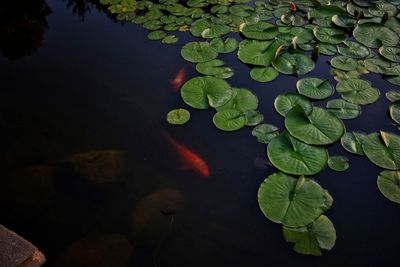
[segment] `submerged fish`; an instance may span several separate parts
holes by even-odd
[[[297,7],[295,3],[291,2],[290,3],[290,11],[292,12],[296,12],[297,11]]]
[[[185,80],[187,69],[187,65],[185,65],[185,66],[181,68],[173,80],[171,80],[171,84],[175,92],[179,91],[179,90],[184,82]]]
[[[190,149],[174,140],[171,136],[164,132],[164,135],[167,140],[172,146],[180,156],[185,165],[185,167],[191,170],[204,177],[208,177],[210,174],[209,169],[205,161],[199,156],[190,150]]]

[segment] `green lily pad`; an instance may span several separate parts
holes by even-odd
[[[332,22],[336,25],[340,27],[349,28],[353,28],[355,25],[357,21],[352,16],[346,15],[335,15],[333,16],[332,17]]]
[[[173,124],[181,125],[184,124],[189,121],[190,117],[190,113],[188,110],[184,109],[173,109],[175,110],[171,110],[167,115],[167,119],[168,123]]]
[[[286,173],[297,175],[313,175],[322,171],[325,167],[327,163],[328,157],[327,150],[323,147],[309,145],[298,140],[287,133],[284,133],[272,139],[269,143],[267,149],[268,158],[273,165],[278,169]]]
[[[295,228],[291,228],[283,226],[283,234],[287,242],[295,243],[294,250],[298,253],[306,255],[312,255],[317,256],[321,255],[321,249],[330,250],[334,247],[336,240],[336,231],[331,221],[326,217],[326,216],[322,215],[311,224],[307,227]]]
[[[400,48],[396,47],[391,47],[383,46],[379,48],[379,54],[390,61],[399,63],[400,61]]]
[[[389,107],[389,113],[393,121],[394,121],[398,124],[400,124],[400,101],[396,101],[392,103],[391,104]]]
[[[211,38],[215,38],[220,37],[230,32],[230,27],[227,25],[216,24],[212,23],[214,24],[210,24],[210,26],[203,30],[201,33],[202,38],[206,38],[204,39]]]
[[[338,51],[341,55],[349,57],[358,59],[362,59],[368,57],[370,54],[370,50],[366,47],[362,45],[357,42],[349,41],[345,40],[347,41],[343,41],[344,46],[338,46]]]
[[[219,111],[225,109],[235,109],[241,111],[242,113],[248,111],[257,109],[258,105],[258,99],[256,95],[249,90],[244,88],[233,88],[233,95],[229,101],[225,104],[221,106],[216,108],[218,112]]]
[[[221,60],[217,59],[213,59],[213,60],[205,62],[199,63],[196,66],[196,70],[201,74],[213,76],[217,78],[226,79],[232,77],[234,73],[232,69],[224,66],[225,63]]]
[[[318,107],[314,107],[312,111],[308,116],[303,113],[296,110],[291,110],[287,115],[285,119],[285,125],[290,134],[296,138],[308,144],[315,145],[323,145],[335,143],[337,141],[342,137],[345,132],[344,126],[341,120],[331,113],[330,112]]]
[[[346,157],[340,156],[333,156],[328,158],[328,165],[332,170],[340,172],[347,170],[349,167],[348,159]]]
[[[274,102],[274,106],[277,112],[281,115],[285,117],[293,107],[299,106],[304,110],[305,114],[310,114],[313,108],[311,103],[310,103],[309,99],[299,94],[290,92],[290,93],[281,94],[277,96]]]
[[[229,84],[224,80],[208,76],[203,77],[196,77],[188,81],[182,86],[181,91],[181,95],[184,102],[190,106],[194,108],[202,109],[206,109],[210,106],[215,108],[223,105],[231,99],[233,92]]]
[[[224,40],[220,38],[216,38],[211,41],[210,44],[213,49],[218,53],[230,53],[235,51],[238,47],[238,42],[236,39],[227,37],[225,40]]]
[[[399,43],[399,38],[398,34],[389,28],[386,27],[381,24],[375,23],[366,23],[359,25],[357,25],[353,32],[353,34],[356,40],[361,43],[368,47],[373,48],[378,48],[382,46],[395,46]]]
[[[164,37],[161,42],[165,44],[172,44],[177,42],[178,41],[178,37],[174,35],[167,35],[169,36]]]
[[[400,169],[400,137],[396,135],[389,133],[381,131],[380,134],[376,133],[372,133],[365,137],[362,144],[363,150],[366,155],[370,161],[379,166],[386,169],[392,170],[396,170]]]
[[[258,142],[265,144],[267,144],[274,138],[279,135],[279,128],[276,127],[276,126],[269,124],[261,124],[257,126],[252,130],[252,135],[256,137]]]
[[[225,109],[220,111],[219,111],[214,115],[213,120],[215,126],[219,129],[225,131],[233,131],[238,130],[242,128],[246,125],[247,121],[245,116],[238,110],[234,109]]]
[[[271,40],[275,38],[278,34],[278,30],[277,26],[267,22],[261,21],[254,24],[250,24],[244,23],[240,25],[239,29],[242,34],[246,37],[250,39],[263,40]]]
[[[341,15],[345,15],[346,13],[346,11],[339,7],[334,5],[322,5],[320,6],[319,6],[310,10],[309,15],[308,13],[309,18],[322,18],[327,17],[331,18],[333,16],[338,14]]]
[[[307,21],[306,18],[305,18],[299,14],[292,12],[288,12],[290,13],[283,14],[280,18],[282,22],[283,23],[287,25],[297,26],[301,26],[305,25]]]
[[[332,44],[326,43],[319,43],[317,46],[320,54],[332,56],[336,54],[337,50],[336,46]]]
[[[157,31],[153,31],[149,32],[148,37],[148,39],[153,40],[160,40],[166,37],[168,35],[162,30],[155,30]]]
[[[395,63],[392,62],[378,55],[378,56],[373,57],[365,59],[363,62],[364,65],[368,71],[381,74],[385,74],[385,73],[389,72],[389,70],[395,66]]]
[[[216,58],[219,54],[213,50],[208,42],[190,42],[183,46],[181,50],[181,54],[184,59],[190,62],[197,63],[209,61]]]
[[[358,65],[358,62],[354,59],[350,57],[344,56],[335,56],[337,57],[333,57],[330,62],[333,67],[341,70],[348,71],[356,70]]]
[[[341,139],[341,144],[344,149],[349,152],[353,154],[360,155],[365,155],[362,145],[363,141],[364,140],[366,136],[364,133],[356,132],[347,132],[349,133],[345,133]]]
[[[306,74],[314,69],[315,65],[311,58],[303,54],[299,53],[283,53],[275,59],[272,63],[276,70],[278,70],[280,73],[292,75],[293,74],[299,75],[303,75]]]
[[[238,55],[239,60],[247,64],[262,66],[269,66],[275,58],[277,50],[282,46],[283,42],[279,40],[273,41],[246,40],[240,42],[239,46]]]
[[[368,8],[368,10],[373,16],[380,17],[386,16],[391,17],[397,14],[398,12],[397,7],[390,3],[381,2],[377,2],[374,6]]]
[[[315,99],[320,100],[325,99],[329,97],[333,94],[334,91],[332,86],[329,82],[328,80],[324,80],[317,78],[303,78],[297,81],[296,85],[297,89],[300,94],[312,99]]]
[[[360,116],[362,111],[361,112],[361,108],[358,104],[354,104],[341,99],[335,99],[327,102],[326,106],[327,110],[336,115],[338,118],[343,119],[354,119]]]
[[[250,110],[248,111],[247,111],[242,114],[246,119],[246,126],[255,126],[260,124],[264,119],[264,115],[258,111],[254,110]]]
[[[385,170],[379,174],[377,181],[377,184],[380,191],[386,198],[396,203],[400,203],[400,172],[398,171],[391,171]]]
[[[392,90],[388,92],[385,95],[388,100],[392,102],[394,102],[398,100],[400,100],[400,91],[398,90]]]
[[[380,94],[379,90],[375,88],[371,87],[371,85],[368,81],[359,79],[348,79],[337,82],[336,91],[341,94],[342,98],[352,103],[357,104],[363,104],[361,105],[369,104],[375,102],[379,98]]]
[[[264,215],[270,220],[276,223],[281,223],[285,226],[290,227],[298,227],[305,226],[311,223],[332,205],[332,199],[327,191],[322,188],[317,182],[303,176],[298,179],[282,173],[274,173],[265,179],[258,190],[258,200],[259,206]]]
[[[260,82],[268,82],[274,80],[280,74],[272,67],[256,67],[251,70],[250,75],[253,80]]]
[[[341,81],[349,79],[356,79],[360,78],[360,73],[356,71],[350,71],[348,72],[340,70],[333,68],[330,71],[330,73],[336,81]]]
[[[339,44],[345,40],[346,39],[346,35],[345,34],[342,30],[334,28],[328,27],[317,27],[313,29],[313,30],[315,37],[320,41],[324,43],[335,44]]]
[[[193,36],[197,37],[201,37],[201,33],[205,30],[211,26],[211,25],[210,21],[206,18],[200,18],[202,19],[198,19],[191,24],[190,31],[191,32]]]

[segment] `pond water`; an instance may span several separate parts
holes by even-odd
[[[376,178],[381,170],[366,159],[345,152],[340,145],[329,146],[329,153],[344,155],[350,159],[350,169],[342,173],[326,170],[314,178],[334,197],[334,204],[326,213],[335,225],[338,239],[334,248],[319,257],[301,256],[292,251],[292,244],[286,243],[281,232],[281,226],[266,219],[257,206],[257,193],[260,183],[277,169],[268,165],[260,166],[260,159],[265,158],[266,148],[252,137],[250,127],[231,133],[222,132],[212,125],[213,111],[192,111],[190,123],[178,127],[169,125],[164,119],[168,111],[185,105],[170,83],[181,68],[188,64],[180,55],[181,46],[194,38],[186,33],[179,33],[180,40],[177,44],[167,45],[148,40],[146,30],[137,25],[117,23],[105,13],[95,1],[34,0],[24,4],[9,0],[1,2],[0,73],[1,80],[0,101],[0,163],[0,223],[17,232],[38,246],[48,259],[46,266],[71,266],[79,258],[91,263],[83,266],[301,266],[382,266],[397,261],[400,218],[397,205],[386,199],[376,187]],[[273,108],[273,101],[278,94],[295,90],[296,77],[281,75],[277,80],[261,84],[250,79],[248,67],[238,61],[233,54],[221,58],[237,73],[227,81],[235,87],[246,87],[257,94],[265,121],[283,128],[283,121]],[[363,115],[355,120],[345,121],[347,130],[370,132],[382,130],[397,132],[386,113],[389,103],[383,93],[397,87],[373,75],[365,75],[381,92],[381,98],[376,104],[363,106]],[[178,155],[165,138],[165,132],[201,156],[210,167],[210,176],[205,178],[183,167]],[[314,71],[306,75],[331,79],[327,57],[320,57]],[[186,79],[196,76],[195,68],[189,63]],[[315,102],[322,107],[326,102]]]

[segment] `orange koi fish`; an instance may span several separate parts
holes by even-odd
[[[181,68],[173,80],[171,80],[171,84],[175,92],[179,91],[179,90],[184,82],[187,70],[187,65],[185,65],[185,66]]]
[[[210,173],[209,169],[205,161],[199,156],[193,152],[188,148],[184,145],[180,144],[176,141],[170,136],[166,133],[164,131],[164,135],[167,140],[172,146],[177,153],[178,153],[188,169],[192,170],[198,174],[204,177],[209,177]]]
[[[297,11],[297,7],[295,3],[291,2],[290,3],[290,11],[295,12]]]

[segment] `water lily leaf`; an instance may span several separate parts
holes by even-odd
[[[350,71],[348,72],[340,70],[333,68],[330,70],[330,74],[334,76],[334,78],[336,81],[340,81],[350,79],[356,79],[360,78],[360,73],[357,71]]]
[[[368,10],[373,16],[380,17],[386,16],[391,17],[397,14],[398,12],[397,7],[390,3],[381,2],[377,2],[374,6],[369,7]]]
[[[379,54],[385,58],[393,62],[395,62],[399,63],[400,61],[400,48],[396,47],[388,47],[383,46],[379,48]]]
[[[231,68],[227,67],[224,66],[224,62],[221,60],[217,59],[213,59],[213,60],[205,62],[199,63],[196,66],[196,70],[201,74],[213,76],[218,78],[225,79],[233,76],[233,71]]]
[[[168,123],[173,124],[181,125],[184,124],[189,121],[190,117],[190,113],[188,110],[184,109],[173,109],[175,110],[171,110],[167,115],[167,119]]]
[[[370,161],[379,166],[386,169],[392,170],[396,170],[400,169],[400,137],[396,135],[389,133],[381,131],[380,134],[376,133],[372,133],[365,137],[362,144],[363,149],[366,155]]]
[[[295,41],[296,44],[305,44],[312,41],[314,38],[313,30],[301,27],[291,27],[290,30],[290,34],[294,36],[293,37],[292,39],[296,38]]]
[[[307,21],[304,17],[299,14],[295,12],[288,12],[290,13],[283,14],[280,18],[282,22],[283,23],[287,25],[300,26],[306,25]]]
[[[276,223],[281,223],[287,227],[298,227],[305,226],[311,223],[316,219],[331,206],[332,200],[328,192],[321,187],[317,182],[303,176],[298,179],[282,173],[274,173],[265,179],[258,190],[258,200],[259,206],[264,215],[270,220]]]
[[[150,20],[145,22],[144,22],[142,26],[146,29],[152,31],[161,29],[163,25],[160,21],[156,20]]]
[[[331,221],[326,217],[326,216],[322,215],[311,224],[307,227],[295,228],[291,228],[283,226],[283,233],[286,241],[295,243],[294,250],[298,253],[306,255],[313,255],[317,256],[321,255],[321,249],[330,250],[334,247],[336,240],[336,231]]]
[[[244,17],[250,16],[252,11],[254,11],[254,8],[250,6],[245,5],[241,5],[237,4],[235,5],[234,5],[229,8],[229,12],[237,16]]]
[[[400,124],[400,101],[396,101],[392,103],[391,104],[389,107],[389,113],[393,121],[394,121],[398,124]]]
[[[276,126],[269,124],[261,124],[257,126],[252,130],[252,135],[256,137],[258,142],[265,144],[267,144],[274,138],[279,135],[279,128],[276,127]]]
[[[308,13],[308,17],[311,18],[321,18],[328,17],[330,18],[335,15],[345,15],[346,13],[346,11],[339,7],[332,5],[321,5],[320,7],[314,8]]]
[[[184,102],[190,106],[194,108],[202,109],[206,109],[210,106],[215,108],[223,105],[231,99],[233,92],[229,84],[224,80],[208,76],[203,77],[196,77],[188,81],[182,86],[181,91],[181,95]]]
[[[148,37],[147,35],[148,39],[153,40],[160,40],[166,37],[168,35],[162,30],[155,30],[157,31],[153,31],[149,32]]]
[[[400,91],[398,90],[392,90],[388,92],[385,95],[388,100],[392,102],[394,102],[398,100],[400,100]]]
[[[349,133],[345,133],[341,139],[341,144],[344,149],[349,152],[353,154],[360,155],[365,155],[365,154],[362,147],[363,140],[364,140],[366,136],[364,133],[356,132],[347,132]]]
[[[247,121],[245,116],[243,116],[241,111],[234,109],[225,109],[220,111],[219,111],[214,115],[213,120],[215,126],[219,129],[225,131],[233,131],[238,130],[242,128],[246,125]]]
[[[393,68],[395,65],[396,64],[386,59],[379,55],[377,56],[365,59],[363,62],[363,63],[365,67],[368,71],[381,74],[386,74],[384,73],[389,72],[389,69]]]
[[[258,111],[252,110],[248,110],[250,111],[247,111],[242,114],[246,119],[246,126],[255,126],[260,124],[264,119],[264,115]]]
[[[322,54],[332,56],[336,54],[337,50],[336,46],[332,44],[326,43],[321,43],[317,45],[319,53]]]
[[[346,14],[347,15],[336,15],[332,16],[332,22],[336,25],[340,27],[349,28],[353,28],[355,25],[357,21],[353,17]]]
[[[329,157],[328,164],[328,165],[332,170],[340,172],[347,170],[349,167],[348,159],[346,157],[340,156],[331,156],[333,157]]]
[[[275,58],[278,48],[284,43],[281,40],[271,41],[245,40],[239,43],[238,58],[243,62],[249,64],[261,66],[269,66]]]
[[[219,111],[225,109],[235,109],[241,111],[242,113],[248,111],[257,109],[258,105],[258,99],[256,95],[249,90],[244,88],[233,88],[233,95],[231,99],[225,104],[221,106],[216,108],[218,112]]]
[[[329,82],[328,80],[324,80],[317,78],[303,78],[297,81],[296,85],[297,89],[300,94],[312,99],[315,99],[320,100],[325,99],[329,97],[333,94],[334,91],[332,86]]]
[[[281,73],[286,74],[292,75],[290,74],[302,75],[306,74],[314,69],[315,65],[311,58],[301,53],[292,53],[294,54],[287,53],[283,53],[275,59],[272,63],[276,70],[277,70]]]
[[[296,110],[291,110],[285,118],[285,125],[290,134],[296,138],[308,144],[317,145],[323,145],[335,143],[337,141],[342,137],[345,132],[344,126],[341,120],[331,113],[323,109],[318,107],[314,107],[312,111],[308,116],[303,113]]]
[[[345,40],[347,41],[343,41],[343,44],[346,46],[338,46],[338,51],[341,55],[353,58],[360,59],[368,57],[370,53],[370,50],[366,47],[362,45],[357,42],[349,41]]]
[[[262,21],[261,21],[254,24],[250,24],[244,23],[240,25],[239,29],[242,34],[246,37],[250,39],[263,40],[270,40],[275,38],[278,34],[278,28],[274,25],[270,23]]]
[[[348,79],[337,82],[336,91],[341,94],[342,98],[352,103],[357,104],[363,104],[361,105],[369,104],[375,102],[379,98],[380,94],[379,90],[375,88],[371,87],[371,85],[368,81],[359,79]]]
[[[216,58],[218,54],[218,53],[213,50],[208,42],[190,42],[183,46],[181,50],[181,54],[184,59],[191,62],[197,63],[209,61]]]
[[[361,108],[358,104],[354,104],[341,99],[335,99],[327,102],[326,106],[327,110],[336,115],[338,118],[343,119],[354,119],[360,116],[362,111],[361,112]]]
[[[314,34],[317,39],[322,42],[332,44],[338,44],[342,42],[346,39],[346,35],[345,34],[342,30],[334,28],[328,27],[317,27],[313,29]]]
[[[291,109],[297,106],[300,106],[305,113],[306,114],[310,114],[313,108],[311,103],[310,103],[309,99],[299,94],[290,92],[290,93],[281,94],[277,96],[274,102],[274,106],[277,112],[281,115],[285,117],[289,112]]]
[[[358,66],[358,62],[354,59],[350,57],[344,56],[335,56],[337,57],[333,57],[330,62],[333,67],[342,70],[347,71],[351,71],[356,70]]]
[[[174,35],[169,35],[165,37],[164,37],[161,42],[167,44],[172,44],[177,42],[178,41],[178,37]]]
[[[273,80],[280,74],[272,67],[256,67],[251,70],[250,75],[253,80],[260,82],[268,82]]]
[[[211,24],[210,26],[205,29],[201,32],[201,36],[206,39],[209,38],[215,38],[220,37],[230,32],[230,27],[227,25],[215,24]]]
[[[400,172],[398,171],[391,171],[385,170],[379,174],[377,181],[377,184],[380,191],[386,198],[396,203],[400,203]]]
[[[382,77],[386,80],[391,83],[395,85],[400,85],[400,76],[384,76],[386,77]]]
[[[327,150],[323,147],[309,145],[298,140],[287,133],[284,133],[272,139],[269,143],[267,149],[268,158],[275,167],[283,172],[296,175],[313,175],[318,173],[324,169],[327,163],[328,157]]]
[[[220,38],[216,38],[211,41],[210,44],[213,49],[218,53],[230,53],[235,51],[238,47],[238,42],[236,39],[227,37],[225,40],[224,40]]]
[[[211,26],[211,25],[210,21],[206,18],[200,18],[202,19],[198,19],[191,24],[191,26],[190,30],[193,36],[197,37],[201,37],[201,33],[205,30]]]
[[[366,24],[357,25],[353,32],[353,34],[357,41],[363,44],[368,47],[373,48],[378,48],[382,46],[396,46],[399,41],[399,37],[397,33],[390,29],[380,24],[376,23],[364,23]]]

